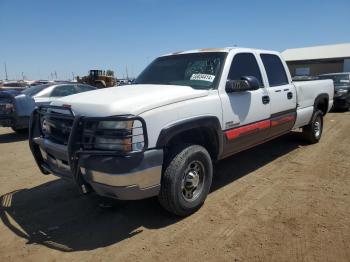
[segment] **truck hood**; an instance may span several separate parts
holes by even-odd
[[[77,94],[61,98],[51,103],[51,105],[60,106],[70,106],[72,110],[76,115],[91,116],[106,116],[127,114],[138,115],[144,112],[152,109],[170,104],[201,97],[208,95],[208,90],[200,90],[194,89],[188,86],[170,85],[147,85],[140,84],[136,85],[130,85],[107,88]]]

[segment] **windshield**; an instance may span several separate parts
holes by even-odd
[[[153,84],[176,85],[183,85],[190,86],[197,89],[209,89],[216,88],[221,74],[227,53],[221,52],[210,52],[206,53],[196,53],[175,55],[160,57],[155,60],[141,73],[135,81],[134,84]]]
[[[47,84],[43,85],[39,85],[31,87],[23,91],[22,90],[22,94],[24,94],[31,97],[35,95],[44,89],[50,86],[50,84]]]
[[[334,81],[334,85],[349,85],[350,83],[349,74],[339,74],[335,75],[321,75],[320,74],[319,79],[332,79]]]

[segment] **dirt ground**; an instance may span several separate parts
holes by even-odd
[[[161,209],[156,198],[133,202],[113,202],[112,208],[100,207],[104,200],[95,195],[83,196],[79,195],[74,185],[51,176],[45,176],[40,173],[31,155],[26,137],[14,134],[10,129],[0,128],[0,261],[186,261],[350,261],[350,113],[329,113],[325,120],[325,128],[321,142],[315,145],[306,145],[300,137],[300,133],[296,132],[239,154],[220,162],[215,168],[215,176],[211,192],[202,208],[192,216],[182,219],[170,215]]]

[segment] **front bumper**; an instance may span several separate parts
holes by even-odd
[[[12,117],[7,115],[0,115],[0,126],[5,127],[9,127],[13,126],[13,124],[14,122]]]
[[[2,114],[1,116],[0,114],[0,126],[4,127],[23,128],[28,128],[29,120],[29,118],[27,117],[17,117],[17,116],[13,114],[9,115]]]
[[[83,194],[90,188],[98,194],[104,196],[124,200],[133,200],[146,198],[158,195],[160,186],[163,158],[163,150],[159,149],[148,150],[135,154],[122,156],[106,151],[90,151],[76,150],[74,146],[74,123],[70,136],[68,145],[63,145],[55,143],[38,135],[38,121],[37,111],[34,111],[31,120],[29,136],[29,144],[35,159],[41,171],[45,174],[51,173],[60,177],[75,181],[78,185]]]

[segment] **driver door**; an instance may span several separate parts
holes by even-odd
[[[240,80],[242,76],[255,76],[259,81],[261,86],[258,90],[234,92],[229,93],[224,90],[220,90],[220,96],[222,103],[223,110],[224,140],[224,148],[223,157],[236,153],[266,140],[269,134],[270,124],[270,107],[268,93],[265,87],[261,72],[256,57],[254,53],[244,52],[246,53],[237,53],[233,58],[228,75],[227,80]]]

